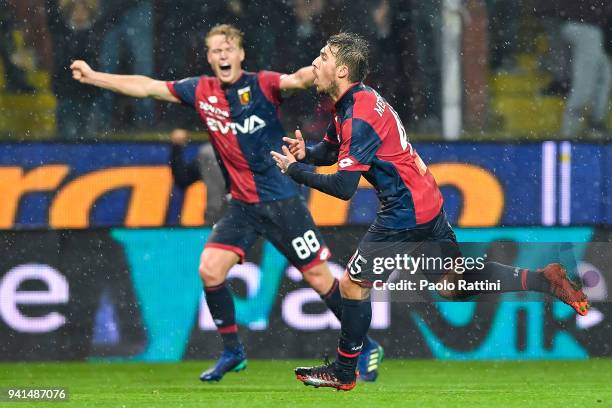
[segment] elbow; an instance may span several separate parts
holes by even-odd
[[[357,190],[358,185],[345,181],[347,180],[337,179],[335,187],[336,192],[335,196],[344,201],[350,200]]]
[[[340,193],[337,197],[342,200],[344,201],[348,201],[352,198],[353,194],[352,192],[342,191],[344,192],[340,192]]]

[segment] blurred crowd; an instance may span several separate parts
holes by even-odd
[[[246,69],[253,71],[262,69],[289,72],[311,63],[328,36],[340,30],[359,32],[372,43],[372,72],[368,79],[397,108],[409,131],[439,133],[441,116],[441,54],[442,0],[238,0],[216,1],[168,0],[0,0],[0,60],[5,78],[4,92],[29,94],[36,91],[25,75],[25,68],[15,56],[14,31],[25,32],[25,41],[34,51],[34,65],[50,73],[50,87],[56,98],[57,137],[70,140],[98,138],[120,131],[142,131],[183,127],[197,130],[200,126],[197,116],[182,107],[156,103],[150,100],[133,100],[83,86],[72,80],[68,67],[72,59],[85,59],[94,69],[115,73],[133,73],[169,80],[210,73],[206,60],[204,34],[218,23],[234,23],[245,33]],[[541,61],[542,69],[550,73],[552,81],[543,92],[567,96],[568,102],[563,123],[564,134],[573,135],[586,114],[593,127],[604,129],[607,112],[611,70],[610,65],[611,22],[609,0],[560,0],[556,1],[526,0],[463,0],[462,16],[467,23],[481,15],[485,15],[487,31],[480,40],[488,45],[485,55],[488,61],[485,73],[516,69],[516,55],[532,46],[533,30],[547,34],[548,51]],[[316,132],[321,130],[328,105],[311,92],[289,99],[284,109],[287,124]],[[485,14],[469,14],[480,9]]]

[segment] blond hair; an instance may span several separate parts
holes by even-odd
[[[222,24],[214,26],[206,35],[205,40],[207,47],[208,45],[208,39],[213,36],[218,35],[224,35],[228,39],[236,39],[238,47],[243,49],[243,42],[244,34],[236,27],[230,24]]]

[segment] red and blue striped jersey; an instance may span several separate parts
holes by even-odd
[[[279,106],[281,102],[280,85],[281,73],[262,71],[257,73],[243,72],[237,83],[224,87],[216,77],[202,76],[167,82],[169,91],[184,104],[194,108],[199,114],[209,133],[211,142],[221,163],[224,176],[230,187],[232,198],[248,203],[254,203],[278,200],[298,195],[297,185],[290,179],[282,174],[271,157],[269,151],[281,151],[282,138],[285,134],[279,118]]]
[[[340,170],[353,171],[360,171],[376,190],[381,206],[373,226],[385,229],[407,229],[429,222],[440,213],[443,203],[443,198],[433,176],[410,143],[405,130],[398,115],[388,103],[373,89],[361,83],[356,83],[337,101],[325,138],[328,143],[339,144],[338,166]]]

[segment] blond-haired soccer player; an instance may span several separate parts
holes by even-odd
[[[282,91],[306,89],[313,84],[314,75],[311,67],[306,67],[288,75],[269,71],[247,72],[242,69],[245,54],[242,31],[231,25],[224,24],[213,27],[206,36],[207,59],[215,76],[199,76],[168,82],[137,75],[116,75],[93,71],[85,61],[75,61],[71,66],[73,78],[83,83],[107,89],[130,96],[142,98],[150,97],[169,102],[180,103],[195,110],[206,127],[231,193],[231,200],[226,213],[215,226],[202,252],[199,270],[208,306],[224,345],[221,356],[215,365],[200,376],[201,381],[219,381],[228,371],[240,371],[246,367],[246,354],[239,337],[235,319],[235,310],[230,290],[226,285],[226,277],[231,267],[243,261],[246,253],[260,236],[270,240],[303,274],[305,280],[320,296],[338,318],[342,315],[342,305],[338,282],[331,274],[326,261],[330,254],[294,182],[281,175],[268,151],[280,149],[285,134],[279,119],[279,106],[282,101]],[[375,342],[366,340],[368,352],[364,357],[362,378],[371,381],[376,380],[378,363],[382,360],[382,348]]]

